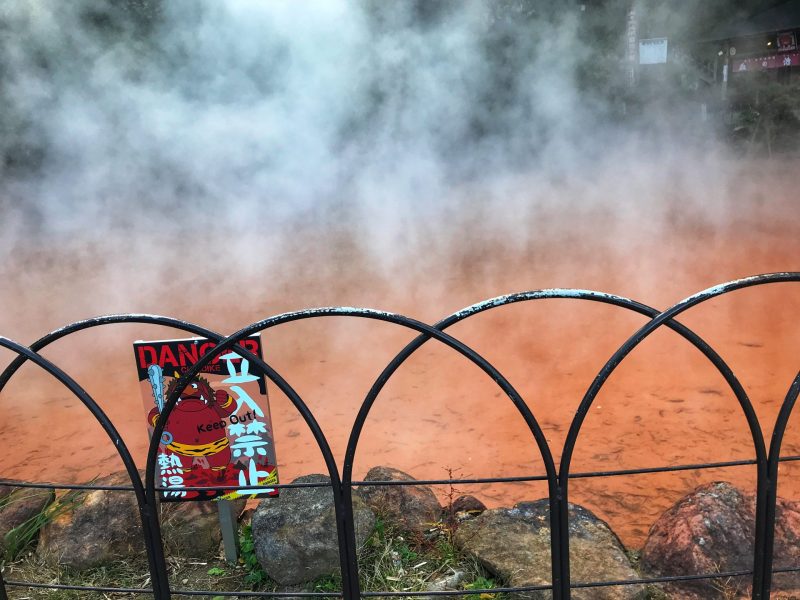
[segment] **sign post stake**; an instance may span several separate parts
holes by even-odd
[[[238,560],[238,541],[237,520],[233,508],[233,502],[226,500],[217,500],[219,519],[222,535],[225,559],[228,563],[236,564]]]

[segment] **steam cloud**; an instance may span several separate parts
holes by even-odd
[[[592,47],[579,12],[546,7],[550,3],[420,2],[158,2],[154,0],[47,2],[16,0],[2,7],[2,177],[0,190],[2,273],[8,292],[0,296],[5,329],[22,339],[68,320],[106,312],[148,310],[194,316],[204,307],[234,306],[231,290],[247,289],[270,304],[252,308],[254,318],[276,309],[349,301],[344,290],[370,282],[354,302],[386,304],[387,292],[462,271],[473,256],[499,244],[527,254],[543,236],[542,211],[554,205],[577,220],[602,209],[626,216],[639,202],[619,192],[616,176],[637,170],[642,148],[639,131],[610,118],[620,112],[609,95],[596,94],[593,79],[619,84],[618,39],[601,51]],[[201,297],[173,299],[199,272],[208,276]],[[48,308],[14,300],[44,289],[61,300]],[[640,189],[659,184],[660,172],[643,165]],[[685,165],[686,148],[679,159],[660,146],[659,163]],[[239,319],[221,317],[223,328],[242,324]],[[25,328],[34,313],[40,325]],[[569,238],[570,223],[557,224]]]

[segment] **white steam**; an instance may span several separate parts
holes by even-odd
[[[627,2],[585,3],[585,14],[550,0],[274,0],[0,0],[0,334],[26,343],[64,324],[98,314],[136,312],[174,315],[225,334],[271,314],[313,306],[369,306],[432,321],[485,298],[528,289],[575,287],[616,293],[662,308],[714,283],[766,271],[797,270],[800,218],[796,205],[796,162],[733,158],[714,141],[697,105],[664,99],[636,107],[626,105],[622,53]],[[360,450],[360,473],[378,463],[397,465],[420,477],[441,477],[444,465],[462,468],[465,476],[530,474],[528,435],[491,382],[463,377],[453,353],[424,350],[382,395]],[[604,362],[642,320],[548,299],[534,307],[517,305],[454,327],[454,334],[483,354],[521,390],[557,449],[579,399]],[[671,464],[705,462],[708,422],[728,423],[731,411],[695,364],[661,345],[626,375],[630,391],[615,387],[592,414],[593,468],[641,467],[686,449],[673,441],[689,438],[698,456],[676,456]],[[267,359],[298,389],[329,436],[336,458],[342,456],[355,413],[370,384],[410,336],[342,319],[296,323],[264,334]],[[4,474],[38,480],[65,480],[64,462],[81,463],[71,475],[78,481],[118,468],[113,449],[57,385],[26,387],[18,375],[2,396],[9,413]],[[689,324],[719,349],[745,383],[760,382],[753,398],[769,399],[758,410],[775,410],[795,370],[797,296],[758,294],[739,304],[723,298]],[[117,338],[93,330],[55,344],[44,353],[86,385],[141,460],[147,439],[130,349],[132,339],[174,336],[122,327]],[[271,388],[281,478],[318,471],[313,441],[291,405]],[[671,495],[642,478],[638,498],[657,514]],[[737,437],[721,428],[709,447],[715,452]],[[674,416],[671,428],[656,420],[658,401]],[[645,430],[670,439],[666,446],[648,445]],[[586,496],[599,505],[613,495],[605,488]],[[80,456],[52,455],[61,449],[82,447]],[[777,349],[754,360],[759,345]],[[54,444],[40,453],[42,431]],[[616,462],[624,435],[627,459]],[[644,533],[652,522],[643,517],[636,525]],[[631,521],[626,503],[619,522]]]
[[[71,320],[114,311],[175,312],[200,320],[212,307],[226,329],[277,310],[320,304],[374,304],[395,310],[409,306],[391,300],[420,286],[432,286],[428,301],[461,275],[479,273],[489,285],[508,286],[507,264],[486,264],[488,253],[499,248],[530,258],[552,243],[584,246],[597,212],[618,217],[612,227],[625,229],[645,214],[656,228],[668,203],[642,204],[637,198],[692,162],[704,173],[675,193],[688,196],[727,177],[726,169],[705,169],[685,147],[676,152],[653,132],[668,127],[661,115],[645,118],[655,126],[642,136],[622,120],[614,102],[585,82],[587,74],[622,72],[616,58],[616,43],[593,49],[577,11],[548,9],[547,3],[431,2],[213,2],[131,0],[127,2],[14,0],[1,7],[2,178],[0,184],[2,275],[11,293],[0,294],[3,330],[24,338]],[[203,293],[186,298],[185,287],[203,273]],[[245,304],[251,311],[230,316],[224,309]],[[587,286],[571,277],[547,284]],[[509,288],[480,288],[479,294],[493,296]],[[443,306],[429,315],[433,320],[454,306]],[[515,288],[537,285],[529,276]]]

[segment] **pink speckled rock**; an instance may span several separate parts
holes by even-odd
[[[726,482],[715,482],[700,487],[680,500],[660,517],[652,527],[642,553],[642,566],[649,574],[670,576],[745,570],[752,569],[754,548],[755,496],[741,491]],[[800,503],[779,499],[776,514],[775,567],[796,566],[800,557]],[[697,581],[665,586],[664,591],[675,598],[729,598],[737,594],[747,594],[751,582],[749,576],[723,579]],[[777,575],[774,580],[773,589],[792,589],[800,586],[797,575]]]
[[[779,498],[776,507],[776,524],[773,568],[790,567],[800,566],[800,502],[787,500]],[[787,592],[779,595],[775,595],[775,598],[800,598],[800,574],[794,573],[773,575],[772,590]]]

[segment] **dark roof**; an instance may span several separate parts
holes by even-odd
[[[704,41],[711,41],[738,38],[796,28],[800,28],[800,0],[784,0],[769,8],[758,11],[743,19],[737,19],[715,28],[706,35],[702,36]]]

